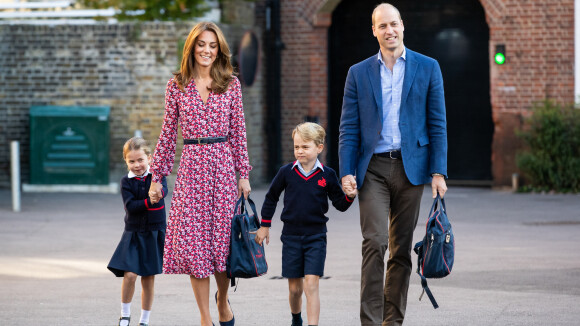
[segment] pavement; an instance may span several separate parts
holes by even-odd
[[[450,187],[446,197],[447,212],[453,226],[456,244],[455,262],[452,273],[445,279],[429,280],[430,287],[441,308],[435,310],[426,297],[418,301],[421,290],[419,278],[416,273],[412,274],[405,325],[580,325],[580,195],[522,194],[479,188]],[[22,193],[22,212],[12,213],[10,190],[0,190],[0,325],[116,325],[119,317],[121,280],[105,269],[123,231],[123,209],[120,194],[47,193]],[[319,325],[358,325],[361,248],[358,207],[357,201],[345,214],[332,209],[329,213],[328,252],[325,278],[320,281],[321,312]],[[281,245],[279,236],[282,224],[278,214],[273,221],[270,244],[265,248],[270,267],[266,276],[241,281],[236,291],[230,291],[230,299],[238,325],[290,325],[287,282],[281,278]],[[155,298],[149,325],[199,325],[199,315],[188,277],[184,275],[160,275],[156,277]],[[430,188],[426,188],[415,238],[420,241],[431,204]],[[138,322],[140,311],[140,287],[138,283],[132,307],[135,326]],[[252,196],[259,208],[262,203],[266,189],[254,189]],[[212,315],[217,324],[217,310],[214,302],[209,302]],[[212,279],[211,288],[212,294],[216,287]]]

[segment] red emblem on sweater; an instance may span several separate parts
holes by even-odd
[[[318,185],[322,187],[325,187],[326,185],[326,180],[324,178],[320,178],[322,179],[318,180]]]

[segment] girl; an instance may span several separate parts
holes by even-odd
[[[137,276],[141,276],[142,292],[141,302],[142,310],[139,326],[148,326],[150,312],[154,295],[154,275],[162,273],[162,266],[165,236],[166,222],[165,208],[163,199],[167,193],[167,186],[165,178],[162,179],[161,199],[153,204],[147,194],[152,178],[149,169],[149,163],[151,159],[151,150],[143,138],[133,137],[124,144],[123,151],[123,156],[129,171],[128,175],[121,179],[121,191],[126,213],[125,218],[125,228],[121,240],[110,261],[108,267],[117,277],[123,277],[122,288],[122,308],[118,326],[128,326],[130,321],[130,307],[134,292]]]

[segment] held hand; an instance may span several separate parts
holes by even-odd
[[[344,193],[350,198],[352,199],[355,198],[358,193],[357,189],[349,182],[348,182],[344,184],[343,189]],[[355,185],[356,187],[356,184]]]
[[[162,192],[163,185],[161,183],[153,182],[152,181],[149,191],[149,197],[151,201],[152,204],[155,204],[159,202],[162,198],[163,197]]]
[[[358,195],[358,191],[357,189],[352,187],[353,186],[348,186],[347,188],[346,186],[344,191],[347,196],[352,199],[354,198]]]
[[[255,241],[260,245],[262,245],[263,240],[266,239],[266,244],[269,244],[269,227],[260,227],[260,229],[256,232]]]
[[[346,175],[342,178],[341,182],[342,181],[343,190],[346,194],[347,192],[346,186],[347,187],[349,187],[349,189],[354,190],[356,191],[357,187],[356,181],[356,177],[352,175]]]
[[[447,190],[447,188],[445,180],[443,176],[435,175],[437,176],[433,176],[432,181],[432,194],[433,198],[436,198],[437,193],[439,193],[440,197],[443,198]]]
[[[248,179],[239,179],[238,184],[238,198],[240,197],[243,192],[243,194],[245,199],[247,199],[251,191],[251,189],[250,184]]]

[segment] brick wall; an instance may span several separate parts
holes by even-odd
[[[574,0],[532,0],[528,1],[512,0],[481,0],[490,29],[490,79],[492,112],[495,130],[492,148],[492,171],[495,185],[507,185],[511,183],[511,174],[517,171],[515,155],[522,145],[515,133],[535,101],[549,98],[566,103],[574,102]],[[323,126],[327,127],[327,30],[331,23],[330,14],[340,0],[281,0],[282,30],[282,39],[285,45],[282,60],[282,117],[283,161],[293,160],[289,131],[308,115],[317,116]],[[501,67],[492,62],[496,43],[506,44],[507,62]],[[342,94],[331,94],[331,96],[342,96]]]
[[[119,174],[125,169],[121,161],[115,161],[122,143],[136,129],[142,129],[146,138],[155,139],[161,127],[164,85],[177,65],[177,39],[185,37],[191,25],[167,24],[134,24],[77,26],[0,26],[0,156],[0,187],[7,187],[9,180],[9,139],[21,140],[24,181],[28,173],[28,108],[32,105],[54,104],[59,105],[83,105],[98,104],[111,105],[111,172]],[[512,172],[516,172],[515,154],[522,145],[515,134],[533,103],[548,97],[568,104],[574,100],[574,0],[521,1],[515,0],[481,0],[490,29],[490,78],[492,111],[495,130],[492,148],[492,171],[495,185],[510,184]],[[308,116],[317,117],[323,126],[327,128],[327,30],[331,23],[330,14],[340,0],[281,0],[282,38],[285,48],[282,52],[282,142],[283,162],[293,160],[290,130]],[[251,88],[244,87],[244,101],[249,135],[250,159],[254,167],[252,179],[264,180],[267,149],[263,145],[265,105],[264,95],[264,64],[256,82]],[[497,43],[506,44],[507,62],[502,66],[494,65],[492,56]],[[234,25],[223,28],[232,46],[241,36],[244,28]],[[255,1],[256,24],[264,28],[264,0]]]
[[[0,187],[8,187],[10,178],[9,140],[19,140],[21,144],[21,166],[23,182],[27,182],[29,173],[29,145],[28,111],[31,105],[106,105],[111,106],[110,121],[110,181],[115,182],[127,169],[121,157],[122,144],[138,129],[143,131],[143,137],[155,143],[160,132],[164,110],[164,91],[167,82],[178,65],[177,47],[179,40],[185,40],[193,23],[121,23],[123,24],[67,25],[37,26],[33,25],[0,25],[0,125]],[[250,178],[259,182],[264,180],[263,151],[262,147],[264,99],[262,88],[263,78],[262,69],[252,87],[243,86],[244,105],[248,130],[248,144],[251,163],[254,167]],[[238,45],[244,31],[254,26],[221,25],[234,55],[238,50]]]
[[[319,17],[318,13],[326,1],[322,0],[299,0],[295,1],[281,1],[281,38],[286,47],[282,52],[282,100],[282,128],[281,132],[282,142],[282,163],[294,160],[293,149],[293,142],[291,138],[291,130],[299,123],[304,122],[307,116],[318,118],[318,122],[324,127],[327,127],[327,91],[328,87],[327,66],[327,32],[330,25],[329,15],[324,16],[326,20]],[[325,159],[324,152],[320,157],[324,163]]]
[[[564,103],[572,103],[574,99],[574,0],[523,1],[513,0],[481,0],[490,29],[490,64],[492,113],[495,129],[492,151],[492,171],[495,185],[506,185],[511,183],[511,174],[517,171],[515,155],[521,144],[514,131],[521,128],[524,117],[528,116],[533,103],[548,98]],[[496,44],[506,44],[506,63],[500,67],[492,61]]]

